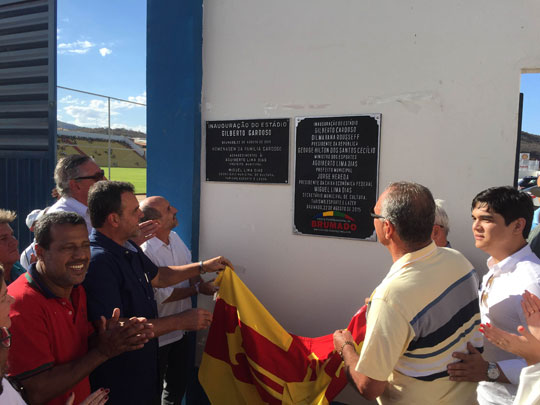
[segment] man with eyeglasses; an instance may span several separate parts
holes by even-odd
[[[487,261],[488,272],[483,278],[480,296],[480,307],[482,323],[488,323],[508,332],[515,333],[517,326],[526,324],[521,305],[521,296],[526,290],[536,295],[540,295],[540,261],[531,250],[526,240],[531,228],[534,208],[531,197],[511,187],[492,187],[481,192],[472,200],[472,229],[476,247],[491,255]],[[454,381],[478,381],[478,401],[480,405],[491,404],[512,404],[516,394],[521,370],[528,365],[524,360],[497,347],[485,339],[483,355],[472,349],[469,354],[456,353],[455,357],[461,361],[448,366],[449,373]]]
[[[84,217],[89,235],[93,229],[88,208],[88,195],[90,187],[99,181],[106,180],[104,171],[96,164],[92,158],[86,155],[73,154],[60,159],[57,163],[54,174],[56,189],[61,198],[47,210],[48,213],[59,212],[74,212]],[[147,221],[140,224],[141,234],[134,241],[139,245],[154,237],[159,224],[154,221]],[[21,263],[27,270],[31,263],[27,262],[24,258],[35,257],[34,242],[25,249],[21,255]]]
[[[355,351],[356,347],[350,332],[346,330],[339,330],[334,333],[334,347],[344,360],[344,369],[350,381],[362,396],[371,400],[377,398],[380,404],[386,405],[393,404],[475,404],[476,384],[451,382],[446,369],[454,351],[466,352],[468,341],[480,347],[482,339],[477,330],[480,321],[479,316],[476,272],[464,256],[454,250],[437,247],[431,238],[435,214],[435,204],[431,192],[425,187],[411,182],[398,182],[390,185],[382,194],[376,204],[372,215],[377,236],[380,243],[388,249],[394,262],[389,272],[373,293],[368,304],[366,332],[360,355]]]
[[[75,154],[61,158],[57,163],[54,173],[54,177],[56,185],[56,189],[61,197],[48,209],[47,213],[60,212],[74,212],[83,217],[85,221],[88,233],[89,235],[93,229],[90,219],[88,208],[88,193],[89,189],[95,182],[106,179],[104,172],[89,156]],[[22,253],[20,257],[22,266],[27,270],[36,257],[34,246],[36,242],[32,242]]]
[[[100,180],[107,180],[105,173],[94,161],[91,157],[84,155],[69,155],[59,160],[56,166],[54,174],[56,185],[56,189],[61,197],[48,211],[48,213],[61,211],[74,212],[82,216],[85,220],[89,235],[93,229],[88,208],[88,195],[90,187]],[[138,225],[142,233],[133,240],[139,245],[154,237],[158,226],[157,221],[147,221]]]
[[[82,216],[85,220],[89,235],[93,229],[91,223],[88,208],[88,192],[91,186],[98,181],[105,179],[105,173],[89,156],[81,155],[69,155],[59,160],[55,169],[54,176],[56,184],[56,188],[61,197],[48,211],[50,213],[61,211],[70,212],[74,212]]]

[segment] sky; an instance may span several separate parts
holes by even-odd
[[[524,95],[522,125],[522,131],[528,132],[533,134],[540,135],[540,73],[528,73],[521,75],[521,91]]]
[[[58,0],[57,64],[58,74],[58,85],[129,100],[146,104],[146,0]],[[67,122],[82,126],[101,127],[107,126],[107,99],[58,89],[58,119]],[[521,75],[520,91],[524,93],[524,103],[522,129],[527,132],[540,135],[540,73]],[[146,115],[145,108],[115,101],[111,102],[111,127],[125,127],[146,132]]]
[[[146,104],[146,0],[58,0],[57,31],[57,85],[133,101]],[[58,88],[58,120],[82,126],[97,127],[107,126],[107,99],[64,90]],[[125,127],[146,132],[146,108],[115,101],[111,101],[111,127]]]

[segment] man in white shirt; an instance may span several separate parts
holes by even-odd
[[[173,229],[179,224],[176,215],[178,211],[163,197],[155,196],[147,198],[140,203],[140,208],[144,215],[143,221],[152,220],[159,222],[159,226],[155,237],[142,244],[141,248],[144,252],[156,266],[184,265],[191,263],[191,252]],[[162,405],[180,404],[190,377],[192,365],[189,340],[184,338],[184,331],[178,330],[159,337],[159,359],[160,377],[163,382]],[[154,293],[158,308],[159,318],[192,309],[191,297],[199,293],[210,295],[216,291],[212,281],[204,282],[200,275],[172,286],[163,288],[155,288]]]
[[[94,161],[90,156],[74,154],[61,158],[57,163],[54,173],[54,177],[57,191],[61,197],[48,209],[47,213],[60,212],[74,212],[84,217],[89,235],[93,229],[88,208],[88,195],[90,187],[100,180],[107,180],[105,173]],[[150,238],[154,237],[157,226],[153,221],[140,223],[141,235],[133,240],[139,245]],[[22,266],[27,270],[35,259],[35,251],[34,249],[35,241],[22,252],[20,258]]]
[[[534,207],[529,196],[511,187],[494,187],[483,191],[474,198],[472,204],[472,228],[476,247],[491,255],[487,261],[489,270],[483,279],[480,294],[480,307],[482,324],[489,323],[508,332],[514,332],[518,326],[526,323],[521,306],[521,295],[526,290],[540,296],[540,260],[531,250],[526,240],[531,228]],[[448,365],[449,374],[454,381],[478,381],[478,401],[480,405],[493,404],[512,404],[516,394],[521,370],[527,365],[525,360],[498,348],[485,338],[483,355],[474,350],[467,354],[454,353],[454,356],[463,361]]]
[[[47,211],[48,213],[59,212],[75,212],[84,218],[89,235],[93,229],[87,205],[89,188],[98,181],[106,179],[104,171],[88,156],[75,154],[64,157],[59,160],[55,168],[54,177],[57,191],[61,197]],[[20,254],[20,261],[23,267],[28,270],[31,264],[36,261],[35,248],[35,240]]]
[[[88,156],[82,155],[69,155],[59,160],[55,169],[54,176],[57,190],[61,197],[48,211],[50,213],[60,211],[74,212],[82,216],[85,220],[89,235],[92,229],[88,207],[88,193],[91,186],[98,181],[106,179],[104,171]]]

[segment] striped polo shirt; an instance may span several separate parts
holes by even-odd
[[[474,403],[476,383],[451,382],[448,377],[447,365],[457,360],[451,356],[454,351],[467,352],[467,341],[481,349],[483,340],[478,330],[480,320],[478,298],[478,278],[472,266],[462,254],[452,249],[439,248],[433,242],[427,247],[405,255],[395,262],[385,278],[374,292],[368,308],[366,336],[356,370],[376,380],[389,381],[389,385],[378,401],[383,404],[407,404]]]

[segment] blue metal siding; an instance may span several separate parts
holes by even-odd
[[[56,0],[17,1],[11,0],[0,0],[0,208],[6,208],[18,212],[18,219],[12,226],[18,238],[21,249],[31,242],[32,236],[25,224],[25,217],[31,210],[52,204],[50,193],[53,186],[53,173],[55,162],[56,128]]]
[[[43,187],[40,180],[49,177],[52,169],[48,154],[43,152],[12,152],[0,151],[0,173],[2,177],[0,183],[2,190],[0,197],[0,207],[16,211],[19,215],[18,220],[12,225],[15,233],[18,237],[21,250],[30,243],[33,237],[25,223],[25,218],[28,212],[37,207],[44,207],[47,200],[50,200],[50,186]]]

